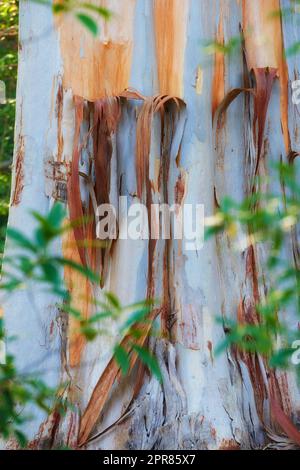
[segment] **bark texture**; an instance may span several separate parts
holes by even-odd
[[[240,200],[254,188],[254,175],[269,173],[270,164],[300,150],[299,115],[291,99],[291,81],[300,78],[297,56],[284,59],[283,46],[288,47],[299,38],[299,25],[292,16],[281,17],[270,13],[292,4],[287,0],[101,0],[96,3],[117,12],[109,23],[101,25],[100,38],[95,39],[71,17],[54,20],[45,7],[23,1],[20,8],[20,42],[14,175],[9,224],[30,234],[32,228],[28,209],[46,213],[56,199],[65,201],[71,219],[93,210],[93,203],[116,202],[119,195],[127,196],[130,204],[141,200],[149,206],[152,202],[204,204],[206,215],[211,215],[224,195]],[[265,253],[252,246],[241,253],[234,252],[226,236],[221,235],[199,251],[187,251],[179,240],[116,240],[108,247],[95,250],[76,249],[76,243],[95,231],[94,224],[87,224],[84,228],[75,230],[56,250],[83,263],[90,262],[102,275],[103,285],[98,286],[96,294],[101,296],[101,289],[116,292],[124,305],[148,297],[162,299],[155,314],[166,339],[151,342],[163,372],[163,385],[141,372],[133,360],[131,376],[123,381],[110,353],[115,338],[100,339],[88,344],[76,332],[76,327],[57,310],[56,300],[42,293],[35,294],[35,309],[27,292],[16,293],[5,304],[6,329],[18,339],[9,346],[23,369],[37,362],[50,386],[70,379],[67,394],[74,406],[63,419],[55,413],[47,418],[39,414],[26,428],[34,448],[54,447],[62,443],[92,449],[231,449],[294,446],[272,415],[271,397],[275,397],[284,413],[297,425],[300,418],[300,396],[292,375],[270,370],[262,357],[230,351],[216,358],[213,350],[226,333],[215,321],[217,315],[249,322],[258,322],[255,305],[266,293],[268,282],[262,287],[258,282]],[[207,39],[222,43],[239,34],[241,28],[245,35],[244,53],[206,55],[202,46]],[[66,271],[65,278],[83,312],[88,316],[91,308],[86,300],[92,288],[74,272]],[[91,193],[82,173],[90,177],[95,174],[96,182]],[[292,242],[286,256],[293,256],[297,246]],[[124,214],[118,214],[118,227],[121,232]],[[289,311],[291,325],[297,326],[297,318]],[[90,168],[91,157],[96,162],[92,174]],[[117,325],[110,324],[113,334]]]

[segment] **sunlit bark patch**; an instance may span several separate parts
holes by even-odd
[[[224,98],[225,94],[225,60],[224,53],[220,51],[216,51],[214,59],[214,70],[212,86],[212,118],[213,120],[216,110]],[[221,16],[219,23],[216,39],[218,44],[222,45],[224,44],[224,40],[223,21]]]
[[[113,12],[113,20],[107,21],[98,18],[100,33],[99,37],[94,38],[88,30],[80,25],[77,20],[72,14],[59,16],[57,20],[57,27],[59,33],[64,72],[63,77],[63,85],[66,89],[71,88],[74,94],[85,98],[91,101],[108,96],[119,95],[129,84],[133,46],[133,25],[136,0],[121,1],[113,0],[95,1],[95,4],[102,6]]]
[[[187,22],[189,7],[189,0],[154,0],[153,5],[154,11],[155,35],[160,93],[183,97],[184,92],[183,87],[184,65],[184,61],[186,41],[186,36]]]
[[[289,153],[290,143],[288,124],[288,75],[286,61],[284,56],[282,28],[280,14],[280,0],[265,0],[262,2],[258,0],[243,0],[243,26],[245,38],[245,47],[247,63],[249,71],[256,68],[263,68],[267,67],[277,69],[277,73],[280,83],[280,108],[282,129],[286,153]]]

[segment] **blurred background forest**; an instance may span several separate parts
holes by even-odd
[[[18,1],[14,0],[8,0],[4,2],[0,0],[0,80],[4,82],[6,87],[6,104],[0,104],[0,202],[0,253],[3,253],[5,235],[9,201],[11,173],[11,169],[13,150],[16,90],[17,72],[18,34]]]

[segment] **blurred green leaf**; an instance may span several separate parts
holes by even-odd
[[[15,242],[17,246],[27,249],[34,253],[36,252],[36,246],[24,235],[19,231],[15,229],[8,227],[7,230],[7,237]]]
[[[149,350],[134,343],[132,343],[132,349],[137,352],[138,357],[149,369],[152,374],[155,375],[159,382],[162,382],[162,377],[159,365],[158,364],[157,359],[153,356]]]
[[[114,352],[115,358],[122,371],[123,375],[125,375],[128,373],[130,365],[130,362],[128,354],[126,350],[120,345],[116,345],[114,349]]]
[[[79,3],[78,6],[89,10],[97,13],[101,16],[107,20],[108,20],[111,18],[112,14],[109,10],[103,7],[95,5],[91,3],[83,2],[85,3]]]
[[[59,257],[53,257],[53,260],[63,266],[67,266],[82,274],[85,277],[91,281],[99,284],[100,282],[100,277],[93,271],[87,267],[84,266],[78,263],[77,263],[70,259]]]
[[[83,13],[77,13],[76,16],[80,23],[84,26],[95,36],[97,36],[98,32],[98,26],[96,21],[91,17]]]

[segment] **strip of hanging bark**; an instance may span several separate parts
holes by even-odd
[[[70,220],[73,225],[74,236],[76,241],[81,263],[86,267],[86,259],[84,247],[84,241],[86,240],[86,236],[83,207],[82,202],[80,188],[79,171],[80,149],[80,131],[83,120],[83,113],[84,103],[83,99],[76,96],[74,99],[75,111],[75,124],[74,143],[72,160],[71,165],[71,173],[69,176],[67,185],[68,195],[68,204],[70,216]]]
[[[274,370],[270,369],[267,359],[255,353],[239,350],[237,353],[237,359],[244,362],[248,370],[253,389],[257,412],[261,422],[265,424],[265,402],[271,396],[276,398],[284,408],[285,412],[289,412],[290,406],[288,385],[286,376],[283,374],[279,380],[275,374]],[[244,325],[259,325],[262,320],[257,310],[257,306],[260,302],[260,298],[257,269],[257,265],[254,246],[251,245],[248,249],[246,254],[245,281],[244,290],[249,293],[239,303],[237,318],[239,324]],[[266,381],[265,377],[268,377],[268,381]]]
[[[68,267],[65,267],[64,272],[64,276],[67,288],[71,295],[72,301],[71,306],[80,312],[83,318],[87,319],[88,318],[91,305],[90,302],[90,295],[91,293],[90,282],[81,274]],[[80,331],[80,324],[71,314],[69,317],[69,331],[68,335],[69,353],[69,365],[73,368],[79,366],[82,353],[86,343],[86,340],[84,336]],[[73,231],[68,229],[63,236],[63,244],[62,249],[64,257],[77,263],[80,263],[80,259]]]
[[[71,173],[68,184],[68,200],[70,213],[70,217],[73,227],[75,237],[82,264],[87,265],[87,257],[90,265],[103,275],[105,271],[105,262],[107,259],[107,249],[94,247],[90,249],[88,245],[92,245],[96,235],[95,224],[97,207],[102,204],[109,203],[110,181],[111,176],[110,172],[112,152],[112,135],[116,130],[121,115],[120,100],[117,96],[98,100],[93,103],[89,103],[90,115],[92,118],[91,126],[82,144],[80,137],[81,126],[84,118],[83,113],[85,102],[82,98],[75,97],[75,130],[73,156],[71,167]],[[82,174],[79,170],[79,165],[83,148],[87,147],[91,136],[93,140],[93,167],[89,161],[88,165],[90,174]],[[85,177],[87,182],[92,186],[93,194],[95,197],[95,202],[90,191],[90,196],[91,202],[84,211],[80,189],[80,177]],[[92,177],[93,168],[95,172],[95,184]],[[91,224],[94,228],[94,238],[91,229]],[[97,267],[96,258],[101,265]],[[102,284],[104,281],[104,276],[102,276]]]
[[[103,204],[108,204],[110,199],[111,162],[113,150],[112,143],[112,136],[116,131],[121,116],[120,97],[109,98],[98,100],[93,104],[93,137],[95,180],[95,192],[97,207]],[[108,267],[108,254],[112,241],[107,239],[108,246],[99,250],[100,264],[100,270],[101,284],[103,287]]]
[[[259,417],[262,423],[264,420],[264,404],[268,397],[268,393],[260,365],[259,358],[256,353],[252,353],[242,350],[237,350],[236,355],[237,363],[242,360],[247,367],[252,385],[255,401],[255,406]],[[238,314],[237,316],[239,324],[257,324],[257,317],[254,305],[245,305],[245,299],[242,299],[238,307]]]
[[[117,127],[121,113],[120,98],[114,97],[98,100],[87,107],[89,114],[85,118],[90,120],[90,127],[86,136],[81,136],[81,128],[84,118],[84,109],[86,103],[81,97],[74,97],[75,111],[75,126],[73,156],[68,184],[68,203],[71,223],[73,227],[73,231],[67,234],[67,239],[64,248],[68,258],[81,263],[96,272],[100,273],[102,287],[108,267],[109,255],[109,246],[102,247],[93,242],[96,237],[96,212],[99,205],[109,203],[110,181],[110,172],[112,152],[112,145],[111,138]],[[89,290],[89,282],[81,276],[66,269],[65,274],[67,284],[69,291],[74,293],[75,303],[74,307],[80,310],[85,318],[88,318],[90,307]],[[81,355],[86,342],[84,337],[80,332],[79,323],[71,317],[69,337],[69,358],[71,367],[77,367],[80,363]],[[88,162],[89,174],[85,175],[78,170],[82,155],[82,150],[88,146],[90,137],[93,139],[93,165]],[[87,209],[84,210],[80,188],[80,180],[83,176],[89,190],[90,201]],[[132,97],[132,93],[136,94],[139,100],[138,92],[128,92],[128,96]],[[95,177],[94,182],[92,175],[94,171]],[[87,215],[90,220],[86,222]]]
[[[62,83],[59,83],[56,100],[56,107],[57,129],[57,161],[61,163],[63,153],[63,149],[64,143],[62,129],[63,107],[63,90]]]
[[[299,446],[300,446],[300,432],[296,427],[291,420],[283,411],[279,404],[274,397],[271,396],[270,399],[271,411],[276,421],[289,438],[295,443]]]
[[[257,151],[254,172],[253,176],[257,176],[263,145],[264,133],[267,113],[274,81],[277,75],[277,69],[267,67],[265,68],[256,68],[253,70],[255,78],[255,88],[237,88],[228,92],[223,100],[215,111],[215,121],[217,125],[217,130],[220,126],[221,118],[224,113],[232,102],[243,92],[252,94],[254,98],[254,108],[253,127],[254,139]]]
[[[221,119],[223,115],[227,110],[231,103],[242,93],[250,93],[255,94],[255,90],[251,88],[236,88],[231,90],[226,94],[224,98],[218,106],[214,113],[214,122],[217,123],[217,127],[219,126]]]
[[[112,357],[98,381],[92,393],[91,397],[81,420],[78,445],[81,447],[85,444],[99,417],[106,403],[114,383],[121,374],[121,370],[114,357]],[[149,323],[141,325],[138,324],[134,326],[141,334],[140,338],[136,341],[136,345],[143,346],[148,336],[152,326],[152,323],[160,312],[160,309],[155,309],[148,317]],[[138,358],[136,352],[132,352],[132,347],[129,345],[131,338],[126,336],[120,344],[131,356],[129,373],[131,372]]]
[[[152,228],[151,216],[152,194],[152,183],[149,177],[149,163],[151,147],[151,131],[155,113],[160,113],[161,125],[161,134],[162,138],[161,145],[160,166],[162,170],[167,160],[170,159],[173,137],[180,114],[185,105],[181,99],[167,95],[160,95],[146,99],[138,116],[136,135],[136,167],[137,189],[137,195],[141,200],[145,202],[148,210],[148,225]],[[155,267],[155,251],[157,240],[150,234],[148,246],[148,266],[147,289],[147,298],[152,299],[156,296],[154,271]],[[164,170],[164,181],[163,179],[164,190],[167,190],[167,174]],[[165,308],[161,324],[165,325],[167,321],[167,314]],[[167,131],[167,124],[171,125],[172,129],[171,133]],[[184,127],[181,128],[180,143],[181,141]]]
[[[95,192],[98,206],[101,204],[109,203],[110,183],[110,170],[112,154],[112,144],[111,140],[112,134],[116,132],[118,123],[121,115],[120,102],[118,97],[114,97],[98,100],[94,103],[93,124],[93,138],[94,154],[95,176]]]
[[[275,79],[277,75],[278,69],[274,68],[264,67],[266,68],[253,68],[256,82],[255,98],[254,103],[254,121],[253,128],[257,133],[256,139],[257,145],[257,158],[255,172],[255,176],[257,175],[263,144],[264,132],[267,113],[273,85]]]
[[[189,0],[154,0],[153,4],[156,47],[156,55],[158,67],[159,89],[161,94],[165,94],[183,97],[184,60],[187,34],[186,35],[189,4]]]
[[[299,152],[294,151],[290,151],[287,157],[288,162],[289,164],[293,164],[295,159],[300,156]]]
[[[14,177],[13,184],[13,190],[11,200],[11,205],[14,206],[19,204],[21,199],[21,194],[23,190],[24,186],[24,158],[25,154],[24,137],[20,135],[15,159]]]
[[[160,111],[162,120],[166,111],[165,106],[170,102],[174,103],[178,112],[185,106],[185,103],[180,99],[174,96],[164,95],[157,95],[159,96],[148,98],[146,99],[138,116],[136,136],[136,167],[137,189],[137,196],[141,199],[145,199],[145,191],[149,185],[149,161],[151,142],[151,134],[152,124],[155,113]]]
[[[95,235],[96,210],[99,205],[109,203],[112,149],[112,134],[116,132],[121,113],[121,99],[132,99],[144,101],[138,117],[137,127],[136,148],[137,181],[138,195],[142,198],[144,193],[150,217],[151,197],[151,183],[149,179],[149,159],[151,143],[151,131],[154,114],[159,112],[163,123],[167,115],[175,122],[178,114],[184,105],[183,101],[175,97],[167,96],[157,96],[153,98],[146,98],[137,91],[128,89],[119,96],[98,100],[93,103],[89,103],[91,121],[87,136],[80,138],[80,133],[85,103],[82,98],[75,97],[75,131],[73,157],[68,185],[70,216],[81,263],[100,273],[101,279],[101,285],[103,285],[109,262],[110,240],[106,247],[92,247],[86,246],[93,238],[93,232]],[[74,326],[70,348],[72,366],[79,365],[81,353],[85,343],[82,337],[76,330],[76,321]],[[89,138],[93,138],[93,165],[89,166],[89,176],[79,171],[79,164],[83,148],[88,147]],[[153,269],[154,255],[156,240],[149,239],[149,246],[148,289],[147,294],[148,298],[154,298],[153,275]],[[90,202],[87,210],[84,209],[80,192],[80,177],[84,177],[90,192]],[[77,299],[80,304],[84,303],[84,313],[89,314],[84,299]],[[92,217],[92,221],[87,224],[85,220],[87,213]],[[172,140],[165,144],[170,150]],[[176,107],[168,108],[171,103]],[[83,291],[78,284],[79,292]],[[93,183],[93,173],[96,175]]]

